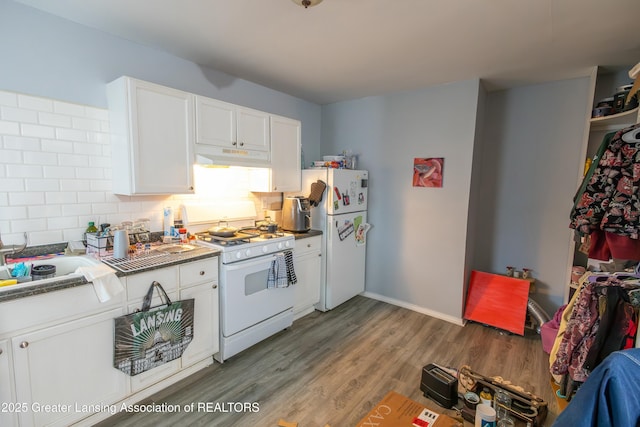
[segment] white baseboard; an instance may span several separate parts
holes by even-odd
[[[463,326],[467,323],[464,319],[442,314],[442,313],[428,309],[396,299],[375,293],[365,291],[362,295],[369,298],[381,301],[404,308],[423,314],[461,326]]]

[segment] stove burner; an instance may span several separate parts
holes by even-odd
[[[281,232],[276,232],[274,233],[266,233],[260,234],[260,238],[266,239],[270,239],[274,238],[283,237],[285,233]]]
[[[233,236],[228,237],[216,236],[212,235],[206,232],[200,233],[196,233],[197,238],[200,240],[211,243],[217,243],[221,245],[233,245],[245,243],[249,243],[251,238],[254,238],[260,235],[249,230],[240,230]]]

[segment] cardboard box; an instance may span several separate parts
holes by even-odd
[[[393,391],[390,391],[355,427],[462,427],[462,424],[451,417],[428,410],[425,406]]]

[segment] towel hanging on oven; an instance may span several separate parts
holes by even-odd
[[[291,251],[286,251],[281,253],[275,254],[275,258],[272,262],[269,272],[267,282],[267,288],[284,288],[290,285],[297,283],[297,278],[295,274],[293,263],[293,255]]]

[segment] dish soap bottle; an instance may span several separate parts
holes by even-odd
[[[98,231],[97,227],[96,227],[94,222],[90,222],[89,221],[88,226],[86,230],[86,233],[97,233]]]

